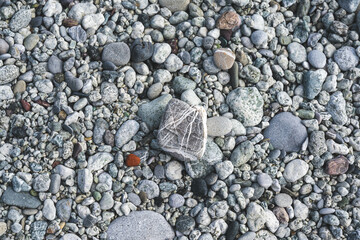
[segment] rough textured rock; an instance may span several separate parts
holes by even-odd
[[[217,26],[219,29],[230,30],[234,30],[240,26],[241,22],[241,20],[238,14],[234,11],[229,11],[224,13],[223,13],[219,18],[217,22]]]
[[[15,79],[20,75],[19,69],[17,66],[13,65],[7,65],[0,68],[0,85],[5,84],[11,82]]]
[[[260,123],[263,115],[263,106],[264,102],[260,93],[257,88],[253,87],[248,87],[242,88],[240,87],[230,92],[227,97],[226,101],[232,111],[238,120],[246,127],[250,126],[254,126]]]
[[[207,135],[206,118],[206,113],[203,108],[198,106],[192,107],[183,101],[176,99],[171,99],[166,108],[165,113],[161,121],[157,138],[158,138],[159,144],[161,148],[180,160],[197,160],[203,156],[205,149]]]
[[[259,205],[256,203],[252,202],[248,205],[247,209],[247,213],[246,218],[248,219],[247,224],[250,230],[255,232],[259,230],[264,227],[266,220],[265,216],[265,212],[263,208]]]
[[[265,138],[269,138],[271,143],[273,147],[277,149],[284,150],[287,152],[298,152],[301,148],[303,144],[307,137],[307,132],[305,126],[302,126],[301,119],[288,112],[284,112],[278,114],[274,116],[270,123],[269,127],[265,129],[264,134]]]
[[[190,2],[190,0],[159,0],[159,4],[163,7],[165,7],[169,9],[170,11],[174,12],[181,11],[185,11],[187,8]]]
[[[108,239],[117,240],[127,239],[130,240],[142,239],[155,240],[164,240],[173,239],[175,236],[173,229],[163,216],[158,213],[150,211],[135,211],[126,216],[122,216],[114,220],[110,225],[107,231]]]
[[[348,121],[348,118],[346,112],[346,102],[343,96],[342,92],[338,91],[331,95],[330,99],[327,105],[327,109],[330,114],[331,114],[332,118],[336,124],[343,125]]]

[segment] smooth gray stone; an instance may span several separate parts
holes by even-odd
[[[288,112],[283,112],[274,116],[270,123],[269,127],[265,129],[264,133],[264,137],[270,139],[270,142],[275,149],[279,149],[288,152],[296,152],[300,151],[302,145],[307,137],[307,132],[305,126],[301,124],[301,119]]]
[[[18,193],[13,190],[12,188],[8,187],[5,191],[2,196],[1,201],[8,205],[13,206],[15,206],[23,208],[35,208],[39,207],[41,203],[37,197],[32,196],[28,193],[22,192]]]
[[[163,216],[158,213],[150,211],[132,211],[129,215],[120,217],[114,220],[110,225],[107,231],[107,239],[116,240],[138,240],[142,239],[153,240],[166,240],[173,239],[175,236],[173,229]]]

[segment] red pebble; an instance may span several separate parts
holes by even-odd
[[[30,103],[29,103],[26,101],[22,99],[21,98],[20,102],[22,106],[25,111],[30,111],[31,110],[31,106]]]
[[[51,105],[47,102],[45,101],[38,99],[40,100],[38,100],[35,102],[44,107],[48,107]]]
[[[139,157],[134,154],[130,154],[130,156],[129,154],[126,160],[126,165],[129,167],[134,167],[139,165],[141,161]]]

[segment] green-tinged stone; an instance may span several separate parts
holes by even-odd
[[[315,116],[315,112],[311,110],[301,109],[300,108],[297,112],[299,117],[302,119],[313,119]]]
[[[93,196],[95,200],[96,201],[100,201],[101,197],[102,197],[100,193],[101,192],[95,191],[93,192]]]
[[[338,206],[341,208],[343,208],[347,205],[349,204],[349,199],[347,197],[343,197],[341,201],[339,203],[338,201]]]
[[[280,42],[281,45],[285,45],[285,46],[291,43],[291,37],[289,36],[282,36],[279,38]]]
[[[222,48],[223,47],[226,47],[228,45],[228,41],[222,36],[220,36],[219,39],[221,43]]]
[[[56,74],[55,74],[54,78],[57,83],[60,83],[64,81],[65,79],[64,74],[62,73],[58,73]]]
[[[31,189],[30,192],[31,195],[34,196],[38,196],[38,194],[35,190]]]

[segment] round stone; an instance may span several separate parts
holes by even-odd
[[[260,186],[266,188],[266,189],[270,187],[271,186],[273,181],[272,180],[272,179],[268,174],[264,173],[260,173],[257,177],[257,181]]]
[[[235,59],[235,55],[231,50],[231,49],[226,48],[223,48],[216,50],[214,54],[214,62],[217,67],[223,70],[225,70],[229,69],[233,66]]]
[[[261,30],[256,30],[258,31],[253,32],[251,36],[251,40],[254,45],[259,46],[267,42],[268,36],[267,38],[267,33],[265,33],[265,32]]]
[[[122,42],[114,42],[116,43],[111,43],[105,46],[103,51],[102,54],[102,61],[109,61],[113,63],[117,66],[122,66],[128,63],[130,59],[130,49],[127,44],[126,44]]]
[[[136,63],[143,62],[151,58],[153,54],[154,50],[154,45],[150,42],[144,42],[140,39],[136,39],[132,45],[131,50],[131,60]]]
[[[276,205],[280,207],[287,208],[285,207],[289,207],[291,206],[293,201],[291,197],[287,194],[283,193],[280,193],[276,195],[274,199]]]
[[[177,180],[181,179],[182,175],[182,171],[184,168],[182,164],[180,162],[176,161],[172,161],[168,163],[167,163],[165,167],[165,173],[166,177],[170,180]]]
[[[169,203],[170,207],[174,208],[178,208],[184,205],[185,201],[184,197],[182,195],[178,194],[172,194],[169,198]]]
[[[176,219],[176,222],[175,227],[177,231],[184,233],[186,233],[192,230],[195,226],[195,221],[192,217],[184,215],[182,215]]]
[[[305,126],[302,126],[301,119],[288,112],[284,112],[278,114],[274,116],[270,123],[269,127],[265,129],[264,133],[264,137],[270,139],[270,142],[275,149],[285,150],[287,152],[299,152],[302,146],[307,137],[307,132]]]
[[[308,57],[307,57],[309,62],[313,67],[318,68],[324,68],[326,64],[326,57],[324,53],[318,50],[313,50],[308,53]]]
[[[148,199],[152,199],[159,196],[160,192],[158,185],[153,181],[149,180],[142,180],[137,187],[139,190],[145,192],[148,198]]]
[[[9,44],[3,39],[0,39],[0,54],[4,54],[8,52],[9,48]]]
[[[304,161],[299,159],[294,159],[296,160],[293,160],[286,165],[283,175],[287,182],[291,182],[289,183],[295,182],[305,176],[309,169],[309,165]]]
[[[294,43],[290,43],[287,47],[288,53],[289,51],[289,56],[290,60],[297,64],[300,64],[306,61],[307,55],[305,47],[300,44],[296,42],[292,42]]]
[[[207,185],[205,180],[201,178],[196,178],[198,179],[194,179],[191,186],[191,190],[194,194],[195,195],[201,197],[205,197],[207,195],[208,189]]]
[[[342,71],[347,71],[357,65],[359,61],[359,57],[358,57],[354,48],[349,46],[344,46],[337,50],[334,54],[334,59],[335,61],[339,66]]]

